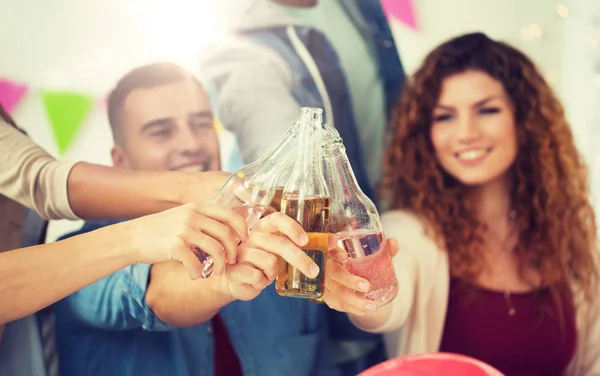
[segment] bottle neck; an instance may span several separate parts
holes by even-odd
[[[326,153],[326,158],[328,158],[332,171],[338,178],[342,189],[346,192],[349,190],[353,190],[359,192],[364,195],[353,172],[350,162],[347,156],[345,147],[340,139],[329,144]]]
[[[263,155],[257,159],[255,163],[264,163],[277,162],[283,160],[290,152],[295,149],[299,133],[300,126],[298,121],[291,126],[277,143]]]
[[[329,192],[324,179],[323,170],[323,159],[324,155],[322,147],[323,138],[321,124],[315,122],[311,122],[306,124],[302,124],[299,132],[296,153],[293,154],[293,167],[292,175],[289,182],[285,187],[303,187],[298,190],[303,192],[301,194],[329,196]]]
[[[314,124],[307,124],[308,129],[304,129],[309,135],[304,137],[302,141],[302,156],[305,168],[307,167],[312,170],[316,169],[320,165],[318,162],[320,158],[322,150],[318,148],[320,148],[321,142],[318,131],[319,131],[318,126]]]

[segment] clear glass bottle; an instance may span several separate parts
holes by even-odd
[[[307,233],[309,238],[308,244],[302,248],[320,268],[319,275],[315,278],[310,278],[302,274],[299,270],[280,258],[280,271],[276,281],[276,291],[283,296],[308,299],[318,299],[323,295],[325,278],[325,260],[328,246],[329,210],[329,192],[323,176],[322,139],[323,134],[322,115],[322,109],[314,108],[302,108],[297,156],[290,178],[283,190],[280,211],[299,222]]]
[[[387,247],[378,211],[373,203],[362,191],[357,182],[345,151],[342,139],[329,131],[327,141],[323,144],[325,157],[325,176],[327,176],[331,200],[329,229],[338,239],[338,246],[346,251],[347,257],[344,266],[348,271],[369,281],[371,286],[370,290],[365,294],[366,298],[374,300],[380,306],[387,304],[395,298],[398,292],[398,283],[389,251]]]
[[[235,172],[214,195],[209,202],[230,207],[239,212],[246,220],[249,231],[267,210],[271,204],[276,193],[276,186],[280,176],[289,166],[291,158],[296,152],[298,145],[299,122],[295,122],[286,132],[279,142],[258,159]],[[207,278],[211,276],[213,263],[212,256],[204,252],[200,248],[196,247],[197,256],[204,266],[203,277]]]

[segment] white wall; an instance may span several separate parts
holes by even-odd
[[[173,60],[196,71],[198,57],[203,46],[219,37],[211,2],[206,0],[51,0],[0,0],[0,75],[27,83],[33,89],[67,89],[103,96],[121,75],[137,65],[158,60]],[[593,159],[597,152],[592,136],[597,136],[599,114],[592,112],[599,107],[597,86],[593,86],[593,75],[588,51],[582,45],[588,32],[581,22],[590,19],[590,9],[597,8],[598,0],[569,0],[566,5],[573,8],[566,20],[557,14],[557,2],[546,0],[414,0],[420,30],[413,31],[396,22],[392,25],[402,59],[408,72],[412,72],[428,51],[443,41],[460,33],[480,30],[520,47],[541,66],[565,100],[574,128],[588,160]],[[108,163],[111,141],[103,106],[98,104],[89,116],[66,158]],[[15,112],[15,117],[36,141],[56,155],[57,150],[39,98],[31,91]],[[530,40],[523,37],[523,28],[536,23],[541,29],[541,37]],[[63,223],[51,226],[49,238],[54,239],[56,235],[76,225]],[[224,154],[230,149],[232,141],[230,135],[225,135]]]
[[[546,71],[554,75],[561,67],[560,55],[563,45],[562,30],[566,21],[557,14],[556,2],[547,0],[505,0],[501,1],[489,0],[414,0],[420,30],[414,31],[397,22],[393,22],[392,27],[402,60],[409,72],[413,72],[428,52],[444,41],[458,35],[469,32],[482,31],[492,38],[505,41],[524,51]],[[540,26],[542,33],[541,37],[529,40],[523,37],[522,28],[526,28],[533,24]]]
[[[597,214],[600,208],[600,149],[598,140],[600,139],[600,0],[570,0],[565,2],[570,11],[563,33],[563,52],[561,57],[563,69],[561,77],[562,94],[567,113],[577,141],[584,156],[590,168],[590,175],[592,194]]]

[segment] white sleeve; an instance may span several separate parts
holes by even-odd
[[[217,114],[224,127],[236,134],[243,161],[247,163],[256,159],[283,136],[285,132],[300,116],[300,108],[293,95],[290,68],[283,58],[268,48],[241,39],[227,39],[205,52],[201,63],[202,75],[208,79],[216,89],[218,106]]]
[[[576,298],[576,308],[578,311],[577,317],[578,321],[578,340],[576,352],[573,361],[566,374],[569,376],[600,376],[600,301],[596,297],[590,302],[586,302],[581,292]]]

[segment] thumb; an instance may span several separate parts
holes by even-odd
[[[391,257],[393,257],[398,253],[399,249],[399,245],[396,239],[387,239],[387,244],[390,254]]]

